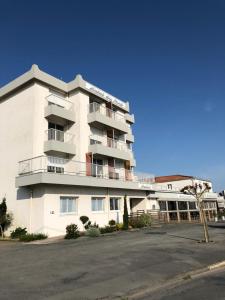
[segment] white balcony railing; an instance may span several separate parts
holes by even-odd
[[[140,172],[136,171],[135,174],[136,180],[141,183],[144,184],[153,184],[155,181],[155,176],[152,174]]]
[[[113,119],[121,122],[126,123],[126,120],[125,115],[119,112],[116,112],[104,106],[103,105],[96,102],[94,102],[89,104],[89,113],[97,112],[103,115]]]
[[[93,135],[91,135],[90,138],[90,144],[100,144],[107,147],[118,149],[123,151],[127,151],[132,152],[132,149],[131,144],[129,148],[128,144],[122,141],[117,140],[107,137],[101,137]]]
[[[73,104],[74,106],[73,102],[70,101],[64,98],[57,95],[51,94],[49,95],[45,98],[47,102],[47,105],[55,105],[59,107],[63,108],[67,110],[72,110],[73,108]]]
[[[74,135],[68,132],[61,131],[53,128],[46,130],[46,140],[53,140],[62,142],[67,143],[73,143],[74,137]]]
[[[40,156],[25,160],[19,162],[19,168],[18,175],[25,175],[37,173],[46,173],[44,172],[52,173],[65,174],[81,176],[89,176],[107,179],[113,179],[125,181],[136,181],[132,171],[122,168],[114,168],[107,165],[101,165],[82,162],[61,158],[50,156]]]

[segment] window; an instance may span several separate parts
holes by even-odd
[[[47,170],[48,172],[57,173],[64,173],[64,168],[60,167],[51,166],[47,166]]]
[[[64,173],[64,165],[66,161],[62,158],[57,157],[53,157],[49,156],[51,157],[47,157],[48,161],[47,171],[49,172],[58,173]]]
[[[195,209],[196,209],[196,203],[194,202],[189,202],[189,208],[190,210]]]
[[[120,198],[110,198],[110,210],[119,210],[120,208]]]
[[[166,207],[166,202],[164,201],[159,201],[160,211],[166,211],[167,210]]]
[[[170,211],[177,210],[176,203],[176,201],[168,201],[168,210]]]
[[[77,211],[76,206],[77,202],[77,198],[73,197],[60,197],[60,212],[61,214],[74,213]]]
[[[104,211],[104,198],[92,198],[92,211]]]
[[[187,210],[187,202],[185,201],[178,201],[178,206],[179,210]]]
[[[54,123],[50,123],[49,121],[48,126],[48,140],[55,140],[59,141],[64,142],[64,127],[60,125]]]
[[[168,184],[167,187],[169,190],[172,190],[172,184]]]

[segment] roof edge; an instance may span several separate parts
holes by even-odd
[[[30,70],[13,80],[7,84],[0,88],[0,99],[10,93],[22,86],[28,82],[34,79],[36,79],[40,81],[48,84],[64,92],[67,92],[68,88],[67,87],[67,83],[48,74],[48,73],[41,71],[37,65],[33,64]]]
[[[7,95],[32,80],[37,80],[59,90],[66,93],[71,92],[79,88],[84,90],[87,92],[97,96],[109,102],[112,102],[116,106],[122,109],[129,114],[129,102],[121,100],[99,88],[91,84],[82,78],[82,77],[79,73],[75,78],[75,79],[67,83],[39,69],[38,65],[33,64],[30,70],[13,80],[7,84],[0,88],[0,100]]]

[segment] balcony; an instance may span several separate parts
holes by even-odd
[[[72,102],[65,99],[56,95],[50,94],[52,95],[50,95],[46,97],[45,116],[50,121],[56,124],[59,119],[63,119],[66,123],[70,122],[74,123],[75,121],[74,105]]]
[[[107,165],[101,165],[93,164],[55,157],[53,156],[39,156],[37,157],[25,160],[19,162],[19,168],[18,175],[16,179],[16,186],[19,187],[43,183],[48,184],[54,184],[71,185],[101,187],[133,189],[138,189],[138,183],[136,178],[132,172],[123,168],[113,168]]]
[[[129,114],[125,114],[125,117],[126,121],[132,124],[136,123],[135,122],[134,115],[132,114],[133,115]]]
[[[99,103],[94,102],[89,104],[89,106],[88,123],[100,128],[104,128],[104,127],[117,129],[123,133],[127,133],[131,132],[129,127],[126,123],[125,115],[121,113],[117,112],[114,111],[104,106],[99,104]]]
[[[90,139],[89,152],[92,152],[94,154],[98,154],[104,156],[112,157],[123,160],[127,160],[130,161],[131,166],[135,166],[135,161],[133,155],[132,149],[129,149],[126,143],[121,141],[115,140],[107,137],[100,140],[100,138],[96,136],[90,136]]]
[[[70,133],[54,129],[49,129],[45,131],[46,137],[46,139],[44,143],[44,152],[50,154],[54,154],[58,152],[65,153],[72,155],[76,155],[76,149],[74,143],[74,135]]]
[[[133,143],[134,143],[134,135],[130,133],[129,132],[126,136],[126,141]]]

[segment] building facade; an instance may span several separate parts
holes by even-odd
[[[14,226],[26,226],[29,232],[44,232],[51,236],[64,234],[66,226],[71,223],[77,223],[82,230],[82,225],[79,219],[80,215],[87,215],[92,222],[96,222],[101,226],[106,225],[111,218],[118,222],[122,221],[124,195],[127,195],[129,209],[132,202],[135,209],[146,209],[146,189],[142,188],[139,180],[133,170],[136,164],[132,147],[134,140],[132,125],[134,121],[134,115],[129,113],[129,103],[120,100],[86,81],[79,74],[72,82],[66,83],[40,70],[37,65],[33,65],[29,71],[0,89],[0,135],[1,141],[0,154],[0,199],[6,195],[8,208],[14,215]]]
[[[52,236],[65,234],[65,229],[68,224],[76,223],[81,231],[83,227],[80,221],[80,216],[87,215],[93,224],[95,222],[101,226],[107,225],[109,220],[114,219],[117,223],[122,222],[124,198],[127,194],[128,213],[161,211],[166,213],[168,222],[181,205],[179,199],[185,203],[186,196],[178,192],[178,180],[175,190],[174,183],[167,182],[167,188],[160,187],[159,182],[154,182],[154,176],[146,174],[138,174],[134,172],[136,163],[132,147],[134,140],[131,126],[135,123],[134,115],[130,113],[129,103],[113,96],[86,81],[78,74],[75,79],[68,83],[58,79],[40,70],[36,64],[30,70],[0,89],[0,199],[6,197],[8,209],[12,212],[14,218],[13,227],[22,226],[27,228],[29,232],[42,232]],[[181,218],[180,212],[177,217],[178,222]],[[175,196],[175,204],[171,203]],[[173,185],[171,190],[168,185]]]

